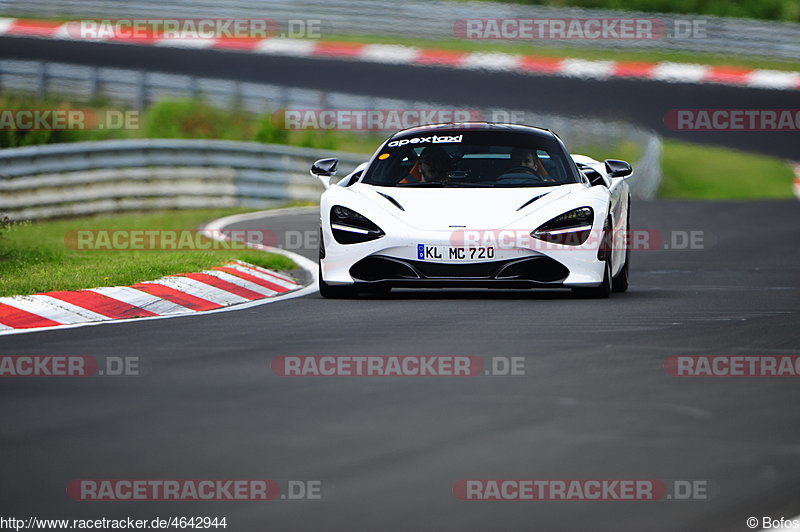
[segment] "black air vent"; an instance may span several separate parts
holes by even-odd
[[[520,206],[517,210],[518,211],[519,211],[531,204],[535,201],[549,194],[549,192],[542,194],[534,197],[529,200]]]
[[[379,192],[377,193],[381,195],[381,196],[385,198],[402,211],[404,211],[405,210],[399,202],[394,198],[386,194]]]

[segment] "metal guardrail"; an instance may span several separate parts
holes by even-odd
[[[122,69],[69,64],[11,60],[0,60],[0,90],[7,91],[33,92],[41,98],[47,95],[87,101],[100,96],[141,109],[164,98],[201,97],[219,108],[228,108],[234,103],[244,110],[257,114],[269,113],[279,109],[338,109],[375,110],[464,108],[440,102],[410,101],[291,87]],[[653,198],[661,180],[660,159],[661,138],[656,134],[630,124],[583,117],[569,117],[512,109],[471,109],[488,121],[509,122],[545,127],[558,133],[573,152],[591,152],[599,157],[618,158],[616,151],[622,144],[632,144],[638,147],[641,159],[634,162],[638,178],[631,186],[636,197]]]
[[[376,102],[380,99],[353,98],[345,94],[334,94],[316,90],[259,83],[255,83],[108,67],[102,67],[54,62],[0,59],[0,90],[33,93],[41,100],[48,95],[86,101],[92,101],[102,97],[114,102],[121,102],[141,110],[158,101],[167,98],[202,97],[215,106],[227,108],[234,104],[249,112],[262,113],[289,107],[304,108],[319,108],[330,102],[343,107],[354,106],[357,101],[363,106],[365,101]]]
[[[315,159],[338,156],[343,176],[368,158],[364,155],[299,148],[290,146],[214,140],[155,140],[118,140],[44,145],[0,150],[0,214],[13,219],[36,219],[146,209],[248,206],[254,207],[267,206],[279,201],[296,200],[316,201],[322,189],[318,181],[308,175],[307,170]],[[647,181],[639,179],[632,182],[640,188],[646,187]]]
[[[201,18],[206,17],[271,18],[283,23],[289,20],[319,20],[322,38],[340,35],[375,35],[441,39],[454,38],[453,27],[456,20],[467,18],[531,18],[542,19],[636,17],[661,19],[669,29],[681,21],[700,21],[705,30],[704,37],[682,38],[673,36],[651,40],[624,40],[582,41],[578,40],[534,41],[537,47],[544,46],[674,50],[796,59],[800,57],[800,24],[692,15],[657,14],[609,10],[566,8],[485,2],[461,2],[410,0],[399,3],[389,0],[238,0],[192,0],[167,2],[155,0],[0,0],[0,12],[17,16],[32,15],[50,17],[95,18]]]
[[[362,155],[254,143],[210,140],[174,140],[156,139],[67,143],[0,150],[0,214],[15,219],[34,219],[133,210],[244,206],[267,206],[279,201],[297,200],[316,201],[323,187],[307,173],[313,160],[334,155],[340,158],[342,171],[350,171],[367,158]]]

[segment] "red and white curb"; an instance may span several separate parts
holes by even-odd
[[[167,276],[157,280],[139,283],[131,286],[103,287],[84,290],[51,292],[25,296],[0,297],[0,332],[17,329],[26,329],[131,318],[141,318],[184,314],[212,310],[280,295],[297,289],[301,286],[293,280],[276,272],[243,262],[234,262],[208,271]]]
[[[706,83],[780,90],[800,90],[800,72],[702,65],[689,63],[610,61],[550,58],[541,56],[490,52],[463,52],[385,44],[372,44],[279,38],[258,39],[218,38],[175,39],[152,35],[142,38],[116,36],[100,39],[82,39],[75,36],[74,22],[55,22],[20,19],[0,18],[0,35],[76,41],[107,42],[182,48],[231,50],[269,55],[318,58],[332,58],[394,64],[446,66],[461,69],[477,69],[569,77],[599,80],[617,78],[638,79],[677,83]]]
[[[304,296],[317,291],[315,262],[291,252],[258,244],[247,244],[251,247],[287,256],[307,272],[311,282],[303,285],[283,274],[240,261],[234,262],[202,272],[172,275],[157,280],[138,283],[131,286],[103,287],[84,290],[52,292],[25,296],[0,297],[0,335],[113,323],[148,320],[238,310],[286,299]],[[226,239],[223,231],[228,225],[253,219],[262,219],[309,209],[290,208],[225,217],[210,223],[203,228],[209,237]]]

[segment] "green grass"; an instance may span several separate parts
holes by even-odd
[[[521,41],[495,41],[456,39],[427,39],[404,37],[369,35],[326,35],[324,40],[361,43],[393,44],[463,52],[501,52],[515,54],[532,55],[551,58],[571,58],[591,60],[603,60],[651,62],[670,61],[675,62],[754,69],[768,69],[794,71],[800,71],[800,60],[787,60],[765,57],[710,54],[710,53],[649,50],[624,50],[596,47],[569,47]]]
[[[612,148],[587,146],[583,147],[570,147],[570,153],[586,155],[600,161],[607,159],[619,159],[627,161],[633,164],[643,156],[642,147],[633,141],[623,140],[619,145]]]
[[[159,251],[102,250],[94,251],[70,249],[65,240],[70,231],[83,229],[104,230],[174,230],[195,229],[203,223],[220,217],[248,211],[244,209],[204,209],[181,211],[160,211],[151,213],[101,216],[0,226],[0,296],[24,295],[48,291],[81,289],[102,286],[130,285],[137,282],[157,279],[165,275],[200,271],[237,259],[271,269],[288,270],[297,266],[285,256],[247,249]]]
[[[785,198],[792,197],[793,171],[790,165],[781,159],[723,148],[704,146],[671,140],[664,140],[662,163],[663,178],[658,196],[669,198],[724,199]]]
[[[658,196],[666,198],[697,199],[736,199],[793,198],[794,171],[790,164],[782,159],[725,148],[688,143],[664,138],[662,148],[662,181]],[[631,162],[636,170],[636,162],[642,155],[640,146],[630,141],[626,141],[615,147],[573,149],[572,152],[584,154],[599,160],[614,158]]]

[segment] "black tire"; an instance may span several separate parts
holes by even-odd
[[[604,269],[604,274],[603,279],[600,285],[596,287],[582,288],[573,288],[572,291],[574,295],[580,298],[593,299],[604,299],[610,296],[612,289],[611,256],[613,249],[611,230],[612,225],[610,217],[606,222],[605,229],[598,254],[598,258],[603,259]]]
[[[628,290],[629,282],[629,272],[630,254],[630,250],[626,248],[626,258],[622,269],[612,280],[612,291],[616,293],[622,293]]]
[[[612,290],[611,268],[609,261],[605,261],[605,271],[602,283],[598,287],[582,288],[572,288],[572,293],[577,297],[587,299],[602,299],[609,298]]]
[[[330,285],[324,282],[322,277],[321,266],[320,266],[318,271],[319,281],[319,291],[322,297],[330,299],[351,299],[357,297],[358,292],[355,286],[349,285],[340,286],[336,285]]]
[[[630,240],[631,236],[630,223],[630,198],[628,201],[626,228],[626,239],[625,260],[622,270],[612,279],[612,291],[616,293],[622,293],[627,291],[629,284],[630,254]]]

